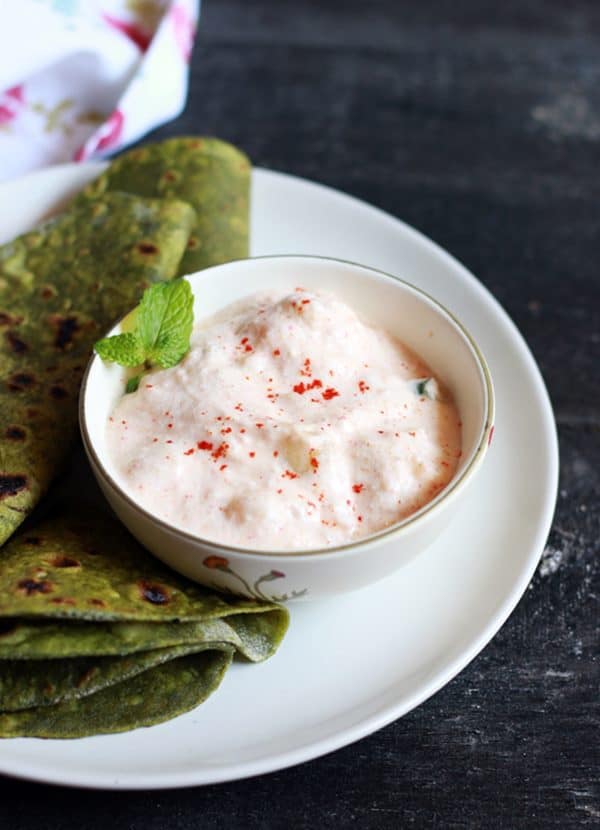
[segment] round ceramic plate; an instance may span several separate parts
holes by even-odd
[[[154,789],[220,782],[280,769],[330,752],[381,728],[427,699],[457,674],[497,632],[519,600],[535,570],[551,524],[557,491],[558,453],[552,410],[539,371],[518,331],[492,296],[455,260],[430,241],[397,219],[332,189],[278,173],[256,169],[253,180],[252,254],[317,254],[353,260],[401,276],[434,296],[462,320],[484,351],[494,379],[497,403],[496,430],[493,445],[462,512],[431,548],[391,578],[340,599],[293,605],[290,630],[277,656],[261,665],[234,664],[217,692],[201,707],[166,724],[119,735],[69,741],[24,739],[0,741],[0,772],[42,781],[102,788]],[[0,186],[0,242],[29,228],[102,169],[98,164],[61,166]]]

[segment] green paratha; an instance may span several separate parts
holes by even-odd
[[[13,536],[0,555],[0,714],[0,736],[70,737],[129,729],[167,719],[198,704],[213,688],[221,675],[214,666],[226,667],[233,651],[253,662],[267,659],[277,650],[288,625],[288,612],[279,606],[241,598],[220,596],[176,574],[153,558],[112,517],[53,518]],[[170,690],[176,677],[185,685],[171,702],[163,693],[163,683]],[[199,652],[218,652],[220,663],[200,658]],[[190,686],[192,676],[199,685],[200,693]],[[72,512],[82,514],[76,505]]]
[[[40,660],[22,661],[0,660],[0,712],[9,712],[51,705],[88,696],[125,681],[154,667],[188,654],[211,650],[231,652],[232,646],[216,641],[210,644],[191,644],[151,650],[125,657],[112,657],[80,658],[65,660]]]
[[[145,551],[116,520],[74,516],[50,519],[14,537],[3,549],[0,558],[0,618],[32,618],[104,621],[190,622],[217,619],[235,614],[261,612],[269,608],[286,617],[286,612],[278,606],[261,604],[251,599],[222,596],[173,572]]]
[[[0,714],[0,738],[17,737],[72,738],[120,732],[164,722],[199,705],[217,688],[232,659],[231,650],[216,651],[212,650],[177,658],[144,672],[115,686],[111,686],[94,694],[56,704]]]
[[[168,198],[183,199],[196,210],[196,221],[185,253],[179,267],[179,275],[189,274],[207,267],[248,256],[249,222],[250,163],[247,157],[235,147],[216,138],[204,137],[179,137],[137,148],[116,158],[99,178],[85,188],[78,200],[100,198],[109,191],[122,191],[152,198]]]
[[[66,625],[60,620],[55,622],[6,619],[0,621],[0,660],[37,660],[88,656],[129,655],[137,652],[177,645],[206,643],[222,641],[236,647],[240,654],[252,661],[264,660],[273,653],[276,646],[274,636],[281,628],[281,609],[270,610],[255,604],[251,613],[245,612],[241,615],[194,622],[143,623],[139,622],[97,623],[71,621]]]
[[[0,247],[0,497],[0,545],[6,540],[42,497],[76,435],[78,389],[94,341],[119,317],[133,306],[149,283],[174,277],[194,221],[194,210],[182,202],[150,201],[125,194],[109,193],[94,202],[82,203],[37,229]]]

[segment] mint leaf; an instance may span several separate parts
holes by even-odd
[[[185,280],[179,280],[169,283],[160,283],[153,286],[145,292],[138,310],[138,333],[146,353],[146,358],[164,368],[168,368],[178,363],[188,350],[193,323],[193,296],[189,283]]]
[[[152,355],[153,362],[164,369],[177,365],[187,353],[189,346],[189,340],[184,340],[177,335],[170,337],[161,338],[160,348],[155,349]]]
[[[131,332],[129,333],[121,334],[102,339],[95,344],[94,348],[98,355],[104,360],[115,362],[128,367],[134,367],[139,365],[144,362],[145,356],[144,349],[136,333]]]
[[[157,283],[146,290],[138,307],[125,318],[132,329],[128,332],[102,339],[95,344],[95,349],[101,358],[129,367],[144,365],[147,370],[153,367],[169,368],[179,363],[188,350],[193,324],[193,295],[189,284],[184,278],[167,283]],[[135,391],[138,387],[141,374],[128,381],[127,392]]]

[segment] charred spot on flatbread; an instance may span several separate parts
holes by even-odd
[[[18,474],[0,473],[0,501],[6,498],[15,496],[28,488],[28,481],[27,476]]]
[[[19,426],[13,424],[9,424],[6,428],[4,434],[6,439],[10,441],[16,441],[18,442],[25,441],[27,435],[26,430]]]
[[[17,585],[18,590],[24,595],[29,597],[38,594],[47,594],[52,592],[53,586],[51,581],[33,578],[26,578],[19,581]]]

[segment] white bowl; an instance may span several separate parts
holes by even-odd
[[[85,449],[98,483],[118,517],[138,540],[165,563],[196,581],[229,592],[284,602],[298,598],[320,598],[355,590],[388,576],[429,545],[443,530],[464,499],[487,450],[493,432],[494,400],[491,376],[480,350],[463,326],[435,300],[403,280],[360,265],[327,258],[300,256],[275,256],[236,261],[187,276],[195,296],[195,319],[209,316],[234,301],[260,290],[276,288],[294,288],[298,283],[309,289],[332,291],[357,310],[364,319],[386,330],[404,342],[428,363],[435,375],[441,378],[453,394],[462,422],[462,457],[453,479],[437,497],[407,519],[368,537],[339,546],[315,551],[255,551],[218,544],[183,531],[146,511],[120,485],[106,446],[106,422],[125,386],[125,369],[92,357],[83,382],[80,399],[80,423]],[[110,333],[120,332],[119,324]]]

